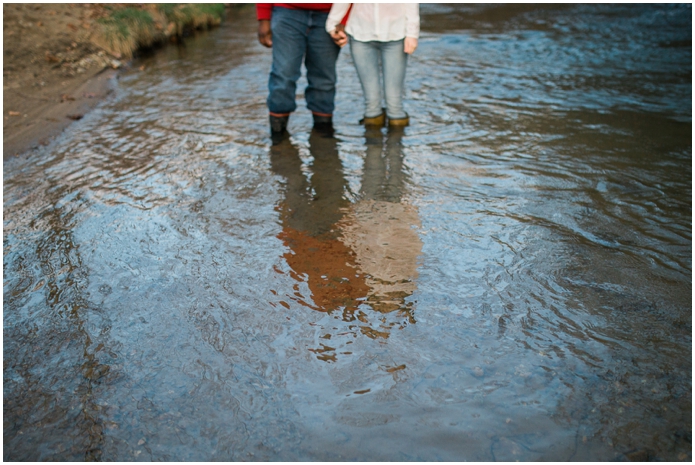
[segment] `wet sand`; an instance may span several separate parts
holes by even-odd
[[[62,93],[71,97],[64,100],[58,98],[34,97],[18,93],[19,98],[25,100],[25,112],[17,116],[5,117],[14,119],[6,129],[3,139],[3,159],[24,154],[29,151],[47,145],[73,122],[80,119],[97,105],[113,91],[114,80],[118,70],[105,69],[95,70],[91,73],[69,81],[64,82],[65,86],[58,87]],[[7,110],[9,104],[5,103],[5,113],[17,110]]]

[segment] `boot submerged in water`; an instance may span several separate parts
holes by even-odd
[[[271,138],[274,144],[278,143],[283,139],[288,136],[287,129],[288,122],[289,118],[289,114],[285,114],[283,115],[270,113],[269,118],[271,133]]]
[[[333,124],[332,119],[332,115],[323,114],[317,113],[312,113],[314,122],[313,129],[320,134],[326,136],[332,136],[334,132]]]
[[[359,121],[359,124],[362,124],[366,126],[377,127],[384,127],[386,122],[386,114],[383,109],[380,115],[372,117],[365,117]]]
[[[391,127],[405,127],[409,125],[409,116],[406,114],[407,115],[403,118],[389,118],[388,121],[388,126]]]

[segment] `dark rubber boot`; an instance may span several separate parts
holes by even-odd
[[[277,116],[270,114],[269,118],[271,130],[271,134],[281,134],[285,132],[288,124],[289,115],[283,116]]]
[[[334,130],[332,120],[332,116],[322,115],[317,114],[313,113],[313,119],[314,123],[313,128],[320,134],[324,136],[330,137],[334,135]]]
[[[271,131],[271,138],[274,145],[280,142],[284,139],[289,136],[286,129],[288,124],[289,115],[283,116],[277,116],[270,114],[269,119]]]

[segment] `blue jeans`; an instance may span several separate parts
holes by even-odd
[[[393,119],[406,117],[407,115],[403,108],[402,100],[407,59],[407,55],[404,51],[404,40],[384,42],[374,41],[361,42],[350,37],[350,48],[353,60],[363,89],[365,100],[365,117],[374,117],[382,114],[382,90],[379,76],[381,67],[383,75],[383,85],[387,116]]]
[[[325,30],[325,25],[328,14],[309,10],[296,10],[279,7],[273,7],[271,21],[272,39],[272,54],[273,60],[269,80],[269,94],[267,102],[270,113],[287,114],[296,110],[296,84],[301,75],[301,66],[303,59],[307,70],[308,85],[305,91],[305,98],[310,111],[323,115],[332,115],[334,108],[336,73],[335,65],[340,49]]]

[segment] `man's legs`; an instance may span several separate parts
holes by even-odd
[[[289,115],[296,109],[295,97],[296,93],[296,83],[301,75],[301,65],[307,45],[307,29],[309,16],[308,12],[278,7],[274,7],[271,22],[271,28],[273,35],[272,55],[273,59],[268,85],[269,93],[267,104],[270,113],[271,131],[274,135],[284,133]]]
[[[314,115],[314,126],[318,129],[332,130],[332,116],[334,109],[334,102],[336,90],[336,62],[341,48],[335,44],[330,36],[325,30],[325,25],[328,13],[312,12],[310,18],[307,51],[305,62],[307,73],[308,85],[305,92],[305,96],[308,108]]]

